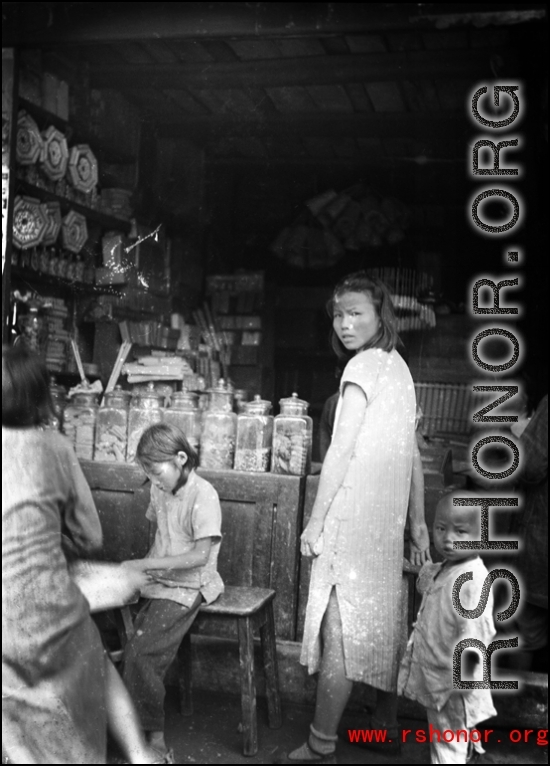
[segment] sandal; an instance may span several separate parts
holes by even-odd
[[[162,759],[152,762],[155,764],[175,764],[173,749],[169,749],[163,753],[158,752]]]
[[[289,753],[284,753],[273,760],[272,763],[277,764],[309,764],[309,766],[313,766],[315,764],[319,764],[323,766],[326,764],[337,764],[335,751],[329,754],[322,755],[313,750],[307,742],[301,747]],[[305,750],[303,758],[291,758],[290,755],[303,748]]]

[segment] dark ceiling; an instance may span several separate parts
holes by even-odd
[[[3,44],[38,47],[86,73],[91,88],[119,90],[152,122],[159,137],[189,140],[203,147],[209,160],[289,161],[427,164],[463,162],[467,123],[465,103],[474,82],[503,76],[543,65],[545,46],[545,4],[193,3],[3,3]]]

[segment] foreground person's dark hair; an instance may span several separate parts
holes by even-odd
[[[26,427],[46,425],[52,420],[54,409],[50,391],[50,381],[49,374],[44,361],[37,353],[30,350],[22,343],[12,347],[3,347],[2,352],[2,425],[8,427]]]

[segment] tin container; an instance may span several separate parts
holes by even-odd
[[[92,391],[82,391],[73,395],[68,406],[64,409],[63,428],[64,432],[73,444],[77,457],[81,459],[92,460],[94,455],[95,430],[98,408],[97,400],[98,394]]]
[[[224,380],[220,379],[217,386],[209,390],[209,400],[208,409],[204,412],[203,417],[200,445],[200,465],[205,468],[227,470],[233,468],[237,422],[237,415],[233,411],[233,392],[226,384]]]
[[[65,388],[57,383],[56,379],[52,377],[50,385],[50,390],[54,411],[54,415],[51,422],[51,426],[61,431],[63,430],[64,411],[67,405],[67,393]]]
[[[164,395],[156,391],[154,383],[150,382],[147,386],[146,390],[138,391],[132,398],[128,419],[128,440],[127,447],[126,462],[131,463],[135,461],[137,446],[143,432],[150,426],[163,420],[163,412],[162,408],[164,401]]]
[[[299,399],[295,392],[291,396],[280,400],[280,414],[274,418],[274,423],[272,457],[271,469],[273,473],[297,475],[305,475],[310,472],[311,466],[312,436],[312,420],[307,414],[309,404],[304,400]]]
[[[94,457],[95,461],[112,462],[125,462],[127,450],[128,422],[128,413],[131,393],[123,390],[118,384],[113,391],[105,394],[104,403],[99,409],[97,415],[95,449]]]
[[[233,407],[237,415],[244,413],[248,398],[248,392],[244,389],[234,389],[233,393],[234,397]]]
[[[268,472],[270,465],[273,431],[273,417],[269,414],[272,406],[270,402],[256,395],[253,400],[244,404],[244,412],[238,415],[235,458],[234,465],[235,471]]]
[[[198,454],[199,452],[201,429],[202,424],[201,413],[198,407],[199,394],[184,390],[182,391],[173,393],[170,400],[170,406],[164,410],[164,422],[173,424],[181,429],[184,433],[190,445]]]

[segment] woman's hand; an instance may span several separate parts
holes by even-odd
[[[431,560],[429,531],[425,522],[410,522],[410,550],[409,561],[414,566],[421,566]]]
[[[312,557],[318,555],[320,551],[316,550],[316,544],[318,544],[324,525],[324,521],[311,518],[301,536],[301,555],[308,557]]]
[[[134,594],[152,582],[151,576],[144,570],[139,569],[122,565],[121,568],[121,576],[119,579],[119,586],[127,592],[126,599],[128,600]]]
[[[150,568],[150,561],[147,559],[136,559],[134,560],[127,560],[122,562],[121,566],[127,569],[139,572],[145,572],[145,570]]]

